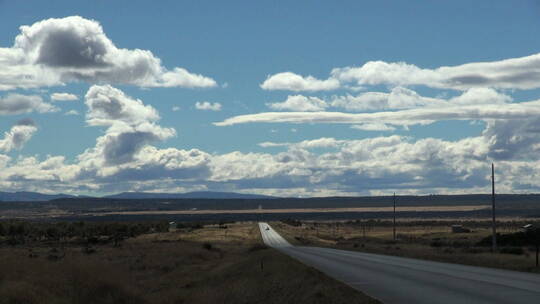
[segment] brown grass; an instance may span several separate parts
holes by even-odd
[[[103,216],[106,215],[151,215],[167,214],[171,215],[176,214],[253,214],[276,213],[292,213],[335,212],[391,212],[394,207],[359,207],[355,208],[305,208],[283,209],[264,209],[212,210],[154,210],[132,211],[97,212],[87,213],[83,215]],[[486,209],[490,206],[482,205],[467,205],[465,206],[411,206],[397,207],[395,211],[418,211],[472,211]]]
[[[445,226],[438,225],[430,226],[408,226],[398,222],[397,233],[398,238],[394,242],[392,227],[373,225],[364,230],[358,225],[341,223],[338,227],[331,223],[306,223],[298,228],[281,223],[272,223],[272,226],[290,242],[297,245],[318,246],[357,251],[400,256],[445,262],[540,273],[540,268],[535,267],[535,256],[532,248],[523,247],[524,253],[519,255],[515,254],[491,253],[490,247],[478,246],[477,243],[483,238],[490,235],[490,229],[482,227],[474,227],[471,233],[451,233],[449,225]],[[517,227],[506,226],[497,230],[501,233],[509,233],[517,231]]]
[[[61,248],[54,250],[47,246],[29,248],[21,247],[0,247],[0,303],[174,303],[329,303],[376,303],[372,299],[341,283],[327,277],[313,268],[308,267],[274,250],[261,245],[260,236],[257,225],[253,224],[233,224],[224,229],[213,226],[195,230],[183,229],[174,232],[144,235],[124,242],[120,248],[107,245],[98,246],[95,253],[87,254],[79,247]],[[61,257],[54,260],[53,256]]]

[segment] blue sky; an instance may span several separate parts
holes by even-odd
[[[540,78],[537,73],[535,56],[540,48],[540,5],[535,1],[304,1],[263,3],[255,1],[163,1],[158,5],[143,1],[95,1],[91,2],[55,1],[0,1],[0,67],[9,72],[0,75],[0,131],[7,132],[0,142],[0,191],[31,191],[100,194],[122,191],[160,191],[221,190],[297,196],[384,194],[395,190],[411,194],[482,192],[488,187],[487,166],[493,160],[511,174],[501,187],[506,192],[538,192],[533,180],[540,168],[536,154],[538,147],[536,104],[518,105],[539,99]],[[119,96],[123,94],[119,105],[129,117],[104,113],[99,96]],[[160,114],[160,120],[149,114],[141,120],[137,99]],[[67,93],[77,95],[73,101],[51,101],[52,93]],[[320,113],[375,114],[370,116],[328,118]],[[126,74],[144,71],[152,78],[125,78]],[[81,56],[87,50],[100,56],[91,63]],[[195,105],[204,101],[220,109],[200,110]],[[28,103],[31,98],[42,98],[17,112],[14,105]],[[105,53],[99,54],[102,40],[112,43]],[[490,61],[492,66],[461,66]],[[16,79],[23,76],[33,80],[24,85]],[[199,75],[196,81],[186,84],[185,78]],[[95,97],[84,98],[94,85]],[[65,47],[74,40],[81,49]],[[395,118],[383,118],[385,112],[394,112]],[[136,50],[150,51],[151,60]],[[504,60],[517,58],[523,61],[506,64]],[[21,26],[28,26],[28,32],[22,33]],[[440,71],[438,67],[458,67]],[[175,71],[181,67],[188,75]],[[269,117],[268,112],[283,113]]]

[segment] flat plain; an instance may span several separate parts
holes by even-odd
[[[394,241],[392,222],[387,220],[343,221],[338,222],[328,221],[285,221],[272,223],[273,227],[292,244],[296,245],[326,247],[347,250],[390,255],[445,262],[540,273],[540,268],[535,266],[535,247],[530,245],[509,245],[501,243],[496,252],[491,253],[491,235],[490,220],[465,220],[461,219],[429,220],[416,220],[408,219],[397,221],[396,227],[396,237]],[[497,222],[499,238],[522,231],[521,227],[530,223],[536,226],[540,226],[540,221],[536,219],[528,219],[504,218]],[[471,231],[467,233],[453,233],[450,225],[459,225]]]
[[[328,303],[329,299],[334,303],[378,303],[372,299],[342,283],[329,278],[313,268],[308,267],[277,251],[264,246],[256,223],[228,223],[230,224],[202,225],[196,224],[165,232],[145,233],[116,242],[105,236],[100,236],[91,245],[74,237],[43,237],[35,240],[27,234],[21,244],[8,244],[11,239],[7,237],[0,238],[0,303],[254,303]],[[5,235],[17,232],[18,227],[3,223],[6,227]],[[28,232],[32,223],[17,222],[13,225],[24,224]],[[53,235],[50,225],[44,235]],[[93,228],[100,227],[98,222]]]

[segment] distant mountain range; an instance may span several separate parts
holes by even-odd
[[[270,199],[275,197],[255,194],[246,194],[230,192],[223,192],[197,191],[199,192],[175,193],[159,193],[137,192],[125,192],[117,194],[105,196],[102,198],[123,199]],[[0,192],[0,201],[48,201],[63,198],[76,198],[89,197],[87,196],[79,196],[64,194],[45,194],[34,192]]]
[[[45,194],[34,192],[0,192],[0,201],[47,201],[62,198],[77,198],[78,196],[63,194]]]

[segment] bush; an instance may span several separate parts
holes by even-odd
[[[499,252],[505,254],[510,254],[521,255],[525,253],[522,247],[504,247],[500,249]]]
[[[280,221],[283,223],[291,226],[297,227],[302,225],[302,224],[299,220],[291,219],[285,219]]]
[[[208,250],[212,250],[213,246],[212,248],[212,244],[208,243],[204,243],[202,246],[204,249]]]
[[[484,249],[486,248],[472,247],[465,247],[467,248],[463,248],[461,251],[465,253],[477,254],[480,253],[488,252],[490,250]]]
[[[452,243],[452,247],[455,248],[467,248],[471,246],[470,242],[462,240],[454,240]]]
[[[252,246],[248,249],[248,252],[252,252],[262,250],[267,249],[269,248],[265,245],[261,244],[256,244]]]
[[[436,240],[435,240],[431,242],[430,245],[432,247],[441,247],[443,246],[443,242]]]
[[[515,232],[517,233],[505,234],[501,234],[497,233],[497,244],[504,246],[512,246],[510,247],[524,246],[531,243],[532,241],[531,237],[524,232]],[[478,245],[483,246],[491,246],[492,242],[492,236],[487,236],[478,243]]]

